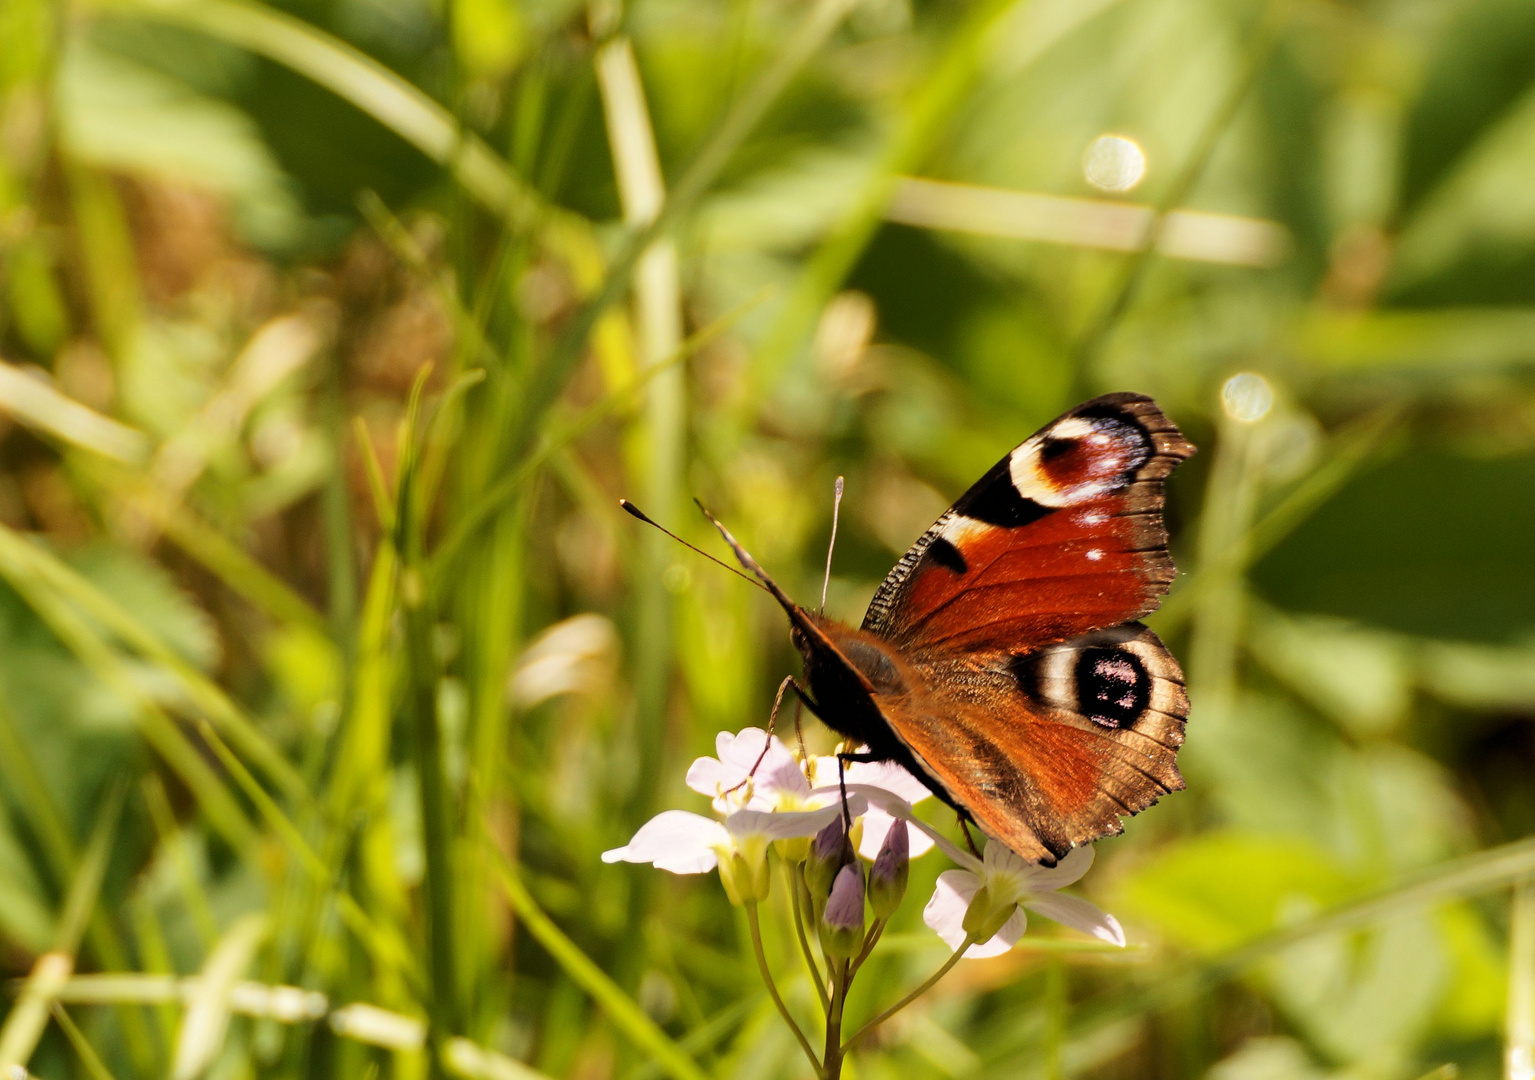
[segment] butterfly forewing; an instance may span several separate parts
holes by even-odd
[[[1194,450],[1148,397],[1118,393],[1090,401],[1055,420],[1012,451],[968,491],[906,553],[876,593],[862,626],[912,654],[1031,648],[1142,617],[1156,607],[1174,575],[1162,522],[1163,479]]]

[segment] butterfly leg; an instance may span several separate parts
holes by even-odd
[[[975,843],[970,832],[968,815],[963,812],[959,812],[958,817],[959,824],[967,846],[971,852],[978,858],[983,858],[982,854]]]
[[[844,829],[844,836],[850,837],[852,822],[846,788],[844,754],[837,754],[839,787],[840,791]]]

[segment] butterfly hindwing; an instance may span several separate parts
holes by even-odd
[[[1077,844],[1122,831],[1119,817],[1137,812],[1184,784],[1174,762],[1189,707],[1178,663],[1148,628],[1132,624],[1093,632],[1032,652],[948,660],[915,667],[920,693],[874,696],[875,703],[916,764],[987,831],[1024,857],[1050,863]]]
[[[1123,392],[1094,399],[1056,419],[1012,451],[965,493],[904,555],[872,599],[862,627],[914,655],[1037,647],[1093,630],[1132,621],[1154,610],[1174,576],[1162,522],[1163,480],[1194,449],[1149,397]]]

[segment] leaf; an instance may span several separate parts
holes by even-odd
[[[125,548],[104,544],[98,544],[69,553],[68,561],[76,570],[166,644],[206,672],[218,662],[221,648],[213,621],[191,596],[177,585],[163,567]]]
[[[1349,621],[1321,616],[1289,617],[1270,609],[1255,618],[1249,637],[1250,655],[1304,699],[1357,734],[1380,734],[1393,728],[1405,718],[1411,706],[1411,651],[1404,640]]]
[[[1329,1056],[1352,1064],[1397,1060],[1411,1045],[1437,1007],[1449,977],[1449,962],[1432,916],[1424,912],[1408,912],[1383,921],[1357,941],[1343,933],[1313,939],[1287,949],[1268,966],[1266,974],[1280,1004]]]

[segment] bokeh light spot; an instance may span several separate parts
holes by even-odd
[[[1226,381],[1221,392],[1222,405],[1227,414],[1236,420],[1249,423],[1258,421],[1269,412],[1274,402],[1273,389],[1264,377],[1255,373],[1245,372],[1233,376]]]
[[[1106,134],[1095,139],[1088,147],[1083,158],[1084,175],[1089,184],[1100,190],[1118,193],[1131,190],[1144,178],[1147,166],[1145,154],[1136,142],[1123,136]]]

